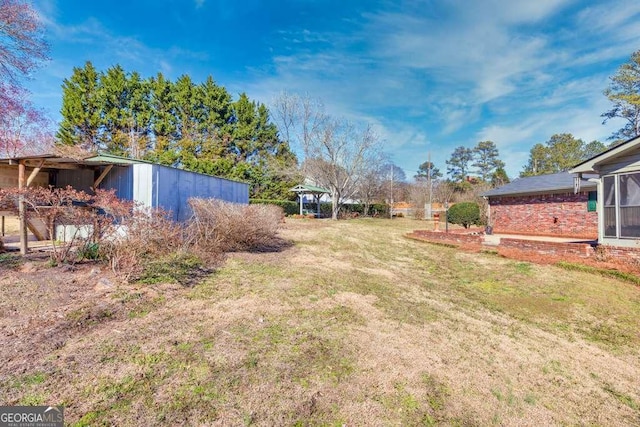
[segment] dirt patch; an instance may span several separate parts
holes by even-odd
[[[5,363],[0,372],[9,375],[37,370],[47,370],[47,355],[65,346],[68,341],[80,337],[95,328],[102,328],[107,323],[128,318],[133,313],[151,304],[158,295],[176,290],[174,285],[162,285],[155,287],[145,287],[126,285],[104,265],[88,263],[55,267],[48,267],[46,262],[37,259],[21,265],[16,269],[4,270],[0,284],[0,292],[4,296],[0,301],[0,345]]]

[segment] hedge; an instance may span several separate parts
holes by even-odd
[[[266,204],[275,205],[281,207],[284,211],[286,215],[293,215],[299,213],[299,205],[296,201],[282,200],[256,199],[250,199],[249,202],[251,204]]]
[[[282,207],[286,215],[295,215],[300,213],[299,202],[284,200],[254,199],[249,199],[250,204],[270,204]],[[364,204],[343,204],[340,211],[343,214],[347,214],[356,213],[360,215],[364,214]],[[388,205],[381,203],[374,203],[369,206],[369,214],[373,216],[377,215],[382,216],[388,215]],[[321,202],[321,216],[330,218],[332,213],[332,207],[330,202]],[[316,212],[316,203],[304,203],[303,208],[305,211]]]
[[[347,214],[356,213],[360,215],[364,215],[364,204],[354,203],[356,204],[345,204],[341,206],[340,213],[343,214]],[[375,203],[369,205],[369,215],[374,216],[383,216],[388,215],[388,205],[381,203]],[[332,207],[331,203],[326,202],[321,204],[321,212],[324,217],[331,217],[332,211]]]

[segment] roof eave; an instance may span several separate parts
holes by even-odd
[[[599,165],[611,159],[621,155],[629,151],[636,149],[640,146],[640,136],[638,136],[628,140],[597,155],[591,158],[586,160],[570,169],[568,173],[599,173]]]

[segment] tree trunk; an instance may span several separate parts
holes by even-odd
[[[332,191],[332,220],[336,220],[338,219],[339,205],[339,197],[338,193],[334,191],[333,193]]]

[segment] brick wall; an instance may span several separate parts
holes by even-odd
[[[623,247],[608,245],[599,245],[598,249],[600,252],[600,256],[606,259],[611,259],[624,260],[632,262],[640,262],[640,247]]]
[[[489,201],[494,233],[502,233],[574,237],[585,238],[597,238],[597,212],[587,212],[588,193],[584,192],[577,194],[569,193],[509,197],[491,197]]]
[[[562,255],[570,255],[584,258],[588,258],[594,256],[594,249],[590,244],[584,243],[566,243],[558,242],[538,241],[521,239],[501,238],[500,240],[499,249],[514,249],[537,253],[544,255],[552,255],[560,257],[557,261],[560,261]]]

